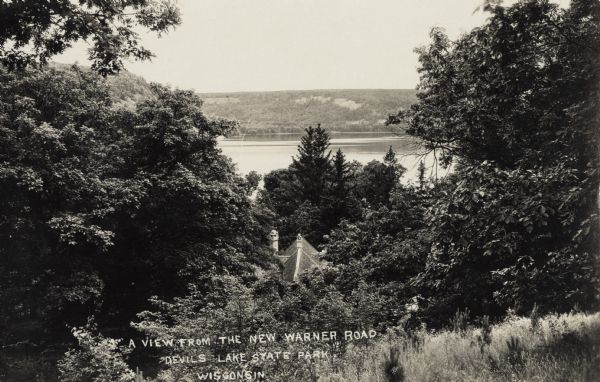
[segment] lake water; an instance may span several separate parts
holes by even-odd
[[[292,157],[297,155],[297,148],[300,142],[301,135],[285,134],[252,136],[228,138],[219,140],[219,145],[225,154],[232,158],[237,165],[237,169],[241,174],[246,174],[253,170],[261,174],[265,174],[275,169],[286,168],[292,163]],[[407,170],[404,181],[415,180],[419,162],[423,157],[419,156],[420,146],[415,139],[407,136],[397,136],[387,133],[341,133],[339,134],[331,134],[331,145],[332,155],[340,147],[349,161],[356,160],[364,164],[374,160],[382,161],[385,154],[391,145],[394,150],[400,162]],[[426,163],[429,167],[434,161],[431,157],[425,158]]]

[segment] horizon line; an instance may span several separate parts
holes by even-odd
[[[388,91],[392,90],[409,91],[415,91],[418,89],[412,88],[311,88],[307,89],[288,89],[266,90],[246,90],[224,91],[199,91],[194,89],[195,92],[199,94],[232,94],[255,93],[265,93],[288,92],[310,92],[321,91],[328,92],[343,91],[362,91],[366,90],[373,91]],[[170,86],[174,86],[169,84],[168,84]]]
[[[129,70],[125,67],[120,72],[115,74],[114,77],[118,77],[122,72],[141,78],[148,83],[158,83],[162,85],[182,90],[192,90],[196,93],[201,94],[232,94],[255,93],[295,92],[328,91],[359,91],[363,90],[378,91],[396,90],[407,91],[417,91],[416,86],[412,88],[384,87],[360,87],[338,88],[330,88],[282,89],[256,90],[232,90],[202,91],[192,88],[186,88],[167,82],[158,82],[149,80],[144,76]],[[71,63],[61,62],[50,60],[47,66],[58,66],[56,67],[65,66],[69,67],[76,66],[87,70],[91,70],[90,64],[82,64],[77,61]]]

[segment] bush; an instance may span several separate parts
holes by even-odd
[[[65,382],[133,382],[136,374],[129,368],[124,359],[127,349],[123,348],[118,345],[119,341],[114,339],[104,337],[98,334],[93,334],[95,327],[89,323],[86,327],[72,328],[72,335],[78,340],[78,348],[68,350],[58,364],[60,375],[60,381]]]
[[[399,355],[400,351],[397,347],[390,347],[389,352],[386,356],[383,362],[383,368],[384,374],[386,381],[391,382],[403,382],[405,379],[404,374],[404,370],[400,361]]]

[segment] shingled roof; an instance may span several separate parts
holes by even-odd
[[[299,234],[298,233],[297,240],[293,243],[284,251],[283,255],[278,256],[283,264],[283,270],[282,275],[284,280],[289,281],[297,281],[300,274],[311,268],[321,266],[319,259],[318,260],[319,253],[312,245]]]

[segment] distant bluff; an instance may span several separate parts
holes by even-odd
[[[204,102],[203,108],[207,116],[239,121],[241,134],[263,134],[300,132],[308,125],[321,124],[331,131],[361,132],[388,131],[384,124],[388,115],[394,114],[416,102],[416,91],[411,89],[351,89],[347,90],[304,90],[214,93],[198,93]],[[115,102],[132,107],[135,102],[151,95],[150,85],[143,77],[124,71],[108,80]],[[52,64],[60,69],[71,67],[64,64]]]
[[[204,101],[204,109],[209,116],[238,120],[242,134],[266,133],[297,132],[309,125],[321,124],[330,131],[383,131],[387,129],[384,124],[387,116],[409,106],[416,101],[416,94],[414,90],[399,89],[361,90],[320,90],[220,93],[204,93],[200,95]]]

